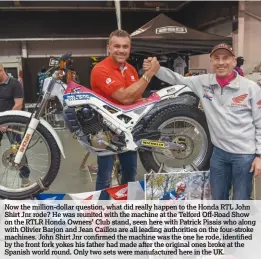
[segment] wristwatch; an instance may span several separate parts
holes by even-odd
[[[255,154],[255,156],[261,158],[261,154]]]
[[[144,74],[143,75],[142,77],[148,84],[150,81],[149,77]]]

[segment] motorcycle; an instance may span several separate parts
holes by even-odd
[[[5,127],[7,132],[21,136],[11,143],[11,147],[2,151],[2,162],[5,168],[16,171],[13,175],[17,177],[18,171],[22,183],[24,178],[22,169],[26,167],[30,168],[30,178],[35,177],[35,171],[43,173],[39,179],[29,185],[15,189],[11,187],[10,181],[6,180],[6,186],[2,186],[0,177],[0,197],[10,199],[24,199],[33,197],[47,189],[52,183],[56,177],[60,168],[61,154],[65,159],[65,151],[57,133],[47,121],[42,118],[46,106],[50,98],[57,97],[63,106],[63,116],[68,128],[83,148],[91,152],[95,152],[97,156],[105,156],[123,153],[129,151],[138,151],[142,164],[147,172],[153,171],[157,172],[163,164],[160,160],[165,159],[163,168],[164,172],[203,170],[208,167],[212,149],[209,133],[204,113],[196,107],[194,96],[184,95],[175,98],[174,94],[176,90],[175,86],[162,89],[154,93],[146,99],[139,100],[131,105],[121,105],[115,104],[86,87],[79,84],[72,80],[72,74],[70,70],[71,58],[72,53],[68,52],[61,57],[47,72],[52,72],[52,76],[45,79],[43,86],[43,95],[36,105],[35,110],[31,113],[24,111],[7,111],[0,114],[0,127]],[[43,144],[47,154],[43,154],[43,148],[36,148],[36,143]],[[29,157],[33,157],[34,165],[29,165]],[[41,165],[43,161],[47,161],[47,166]],[[43,167],[48,172],[43,172]],[[174,161],[179,163],[173,165]]]

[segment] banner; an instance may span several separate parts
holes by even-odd
[[[66,194],[54,194],[46,193],[42,193],[36,196],[37,201],[38,200],[63,200]]]
[[[145,190],[145,182],[143,181],[141,181],[139,182],[143,190],[144,192]]]
[[[99,200],[101,193],[101,191],[95,191],[93,192],[87,192],[81,193],[71,194],[67,194],[74,200]]]
[[[115,200],[127,200],[128,192],[128,184],[125,184],[123,185],[118,186],[114,187],[108,188],[106,190],[112,199],[113,198]]]
[[[110,198],[110,199],[117,200],[145,200],[144,181],[139,181],[141,182],[136,181],[138,182],[130,182],[127,184],[122,185],[118,186],[109,187],[109,188],[103,190],[90,192],[78,193],[72,194],[74,193],[68,193],[72,200],[101,200],[101,197],[103,197],[103,192],[107,192],[109,194]]]
[[[132,182],[128,183],[128,195],[127,199],[130,200],[144,200],[145,198],[144,185],[144,181],[140,182]]]

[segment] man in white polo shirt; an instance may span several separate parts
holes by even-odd
[[[214,73],[190,77],[184,77],[162,66],[155,75],[160,79],[171,84],[184,84],[191,88],[198,96],[201,100],[206,116],[214,148],[212,157],[210,163],[210,179],[212,196],[214,200],[225,200],[229,199],[229,189],[233,184],[233,199],[238,200],[249,200],[252,192],[252,178],[261,174],[261,89],[256,83],[239,75],[234,69],[236,65],[236,59],[232,47],[224,43],[222,43],[214,47],[210,55],[210,60]],[[145,71],[149,69],[153,63],[158,61],[154,58],[149,58],[144,61],[143,67]]]

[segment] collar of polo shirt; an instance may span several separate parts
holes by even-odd
[[[0,82],[1,85],[7,85],[9,82],[11,77],[9,76],[2,82]]]
[[[109,59],[112,65],[115,69],[118,69],[122,72],[124,72],[127,68],[126,64],[123,65],[119,67],[119,65],[115,62],[114,61],[111,56],[110,58],[109,56]]]

